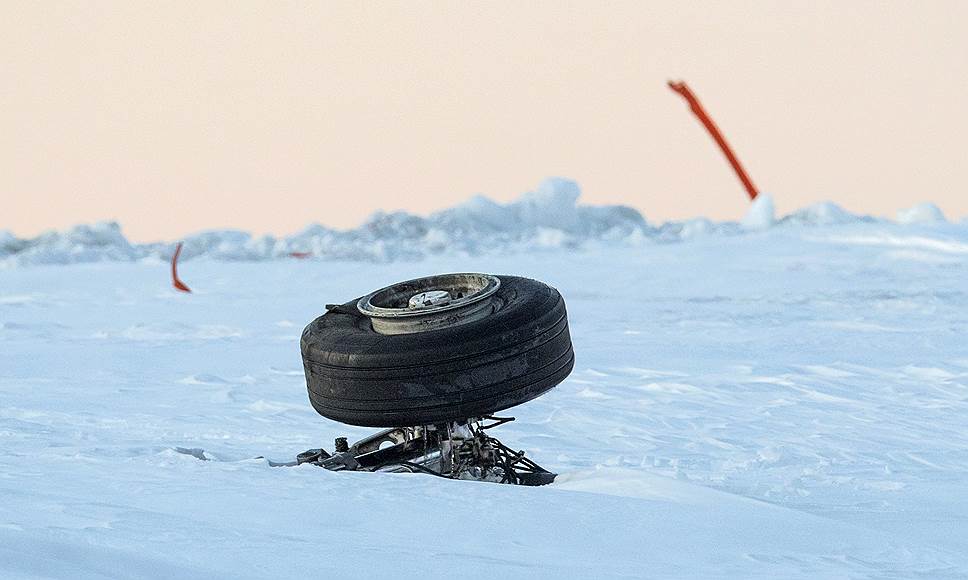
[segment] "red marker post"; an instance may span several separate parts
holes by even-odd
[[[696,115],[719,146],[745,188],[752,201],[757,197],[758,191],[719,129],[705,110],[695,95],[684,81],[668,81],[669,88],[680,94],[688,103],[692,112]]]
[[[190,293],[192,291],[179,278],[177,272],[177,262],[182,249],[183,243],[179,242],[173,255],[171,263],[171,269],[172,283],[174,288],[182,292]]]

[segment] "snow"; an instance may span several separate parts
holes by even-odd
[[[355,229],[339,231],[315,223],[292,235],[279,238],[271,236],[254,237],[250,233],[236,230],[216,230],[197,233],[184,239],[182,259],[186,261],[201,257],[227,261],[256,261],[291,257],[292,253],[307,254],[312,258],[381,262],[412,259],[443,253],[466,255],[574,247],[590,242],[603,241],[614,243],[635,242],[651,230],[644,218],[634,209],[621,206],[588,206],[577,204],[581,191],[574,181],[552,177],[512,203],[500,204],[479,195],[457,206],[423,217],[401,211],[376,213]],[[78,226],[66,232],[48,232],[36,238],[20,240],[9,234],[0,234],[0,266],[7,266],[108,261],[154,261],[170,259],[175,243],[132,244],[125,239],[116,222]]]
[[[92,225],[77,225],[64,232],[50,231],[31,240],[21,240],[0,235],[0,259],[6,254],[13,257],[7,259],[16,264],[72,263],[106,260],[123,261],[133,260],[141,256],[141,252],[126,239],[121,232],[120,225],[114,222],[102,222]]]
[[[795,212],[783,218],[784,223],[803,226],[819,226],[848,224],[871,220],[871,218],[851,214],[839,206],[831,202],[821,202]]]
[[[928,224],[942,222],[946,221],[942,211],[934,204],[927,202],[918,204],[909,208],[898,211],[897,216],[898,223],[905,224]]]
[[[337,230],[315,223],[286,237],[256,236],[240,230],[210,230],[185,237],[181,259],[187,261],[200,258],[223,261],[259,261],[291,258],[294,254],[312,259],[382,262],[420,259],[437,255],[476,256],[595,247],[601,245],[635,247],[653,242],[682,242],[710,236],[746,235],[776,227],[812,227],[860,224],[895,224],[867,216],[856,216],[831,203],[820,203],[776,219],[773,198],[768,194],[759,195],[740,222],[713,222],[703,217],[652,226],[637,210],[626,206],[597,206],[580,204],[580,189],[574,181],[552,177],[516,200],[503,205],[481,196],[425,217],[403,212],[377,212],[355,229]],[[151,263],[170,260],[176,241],[138,244],[127,241],[116,222],[105,222],[79,226],[63,232],[51,231],[31,239],[21,239],[0,230],[0,268],[32,265],[114,261],[145,261]],[[914,226],[946,223],[943,216],[933,204],[921,204],[899,212],[897,224]]]
[[[903,224],[869,218],[846,219],[826,206],[760,229],[699,219],[650,227],[619,210],[583,209],[567,187],[555,185],[508,205],[479,199],[427,218],[385,213],[349,234],[315,226],[284,240],[258,239],[241,232],[191,238],[180,272],[193,294],[172,291],[163,248],[125,244],[116,226],[79,227],[11,254],[33,256],[0,271],[0,578],[497,578],[962,578],[968,576],[968,266],[968,225],[943,222]],[[271,468],[265,458],[284,462],[303,450],[373,432],[324,420],[308,404],[298,346],[300,330],[329,303],[342,302],[394,281],[445,271],[512,273],[543,279],[560,289],[567,302],[577,358],[575,371],[561,386],[509,413],[518,418],[494,434],[561,476],[543,489],[448,481],[418,475],[333,473],[313,467]],[[406,251],[393,247],[399,238],[450,244],[463,232],[493,232],[500,244]],[[314,260],[267,260],[298,247],[333,251]],[[564,212],[551,224],[535,207]],[[361,253],[363,238],[380,247]]]
[[[775,210],[772,195],[763,193],[757,196],[751,203],[741,223],[746,228],[752,230],[760,230],[769,228],[775,224]]]

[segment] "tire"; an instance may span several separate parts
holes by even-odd
[[[563,381],[575,366],[564,301],[557,289],[532,279],[500,275],[500,287],[493,296],[494,312],[479,320],[447,328],[409,334],[384,335],[373,331],[369,318],[358,311],[356,299],[335,308],[311,322],[302,333],[301,348],[310,403],[324,417],[352,425],[378,427],[400,427],[440,423],[492,414],[535,398]]]

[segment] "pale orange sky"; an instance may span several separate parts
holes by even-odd
[[[679,2],[471,3],[4,2],[0,13],[0,227],[21,235],[102,219],[117,219],[133,240],[171,239],[202,228],[231,227],[285,235],[313,221],[339,227],[354,226],[376,209],[405,209],[423,214],[458,202],[477,192],[505,202],[554,174],[579,181],[585,203],[621,203],[637,207],[652,222],[703,215],[718,219],[738,219],[746,209],[745,194],[717,149],[679,97],[664,85],[669,77],[689,82],[724,131],[761,190],[773,193],[781,214],[820,200],[832,200],[852,211],[888,216],[919,201],[934,200],[951,219],[968,215],[968,156],[965,152],[968,93],[968,3],[964,2]]]

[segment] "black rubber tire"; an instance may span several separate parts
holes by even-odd
[[[337,421],[358,426],[391,427],[423,425],[492,414],[537,397],[563,381],[574,367],[574,356],[563,298],[556,289],[535,280],[512,276],[499,276],[501,284],[493,299],[497,310],[483,319],[448,328],[411,334],[383,335],[372,330],[370,319],[357,311],[356,299],[333,309],[311,322],[302,333],[301,348],[310,401],[319,414]]]

